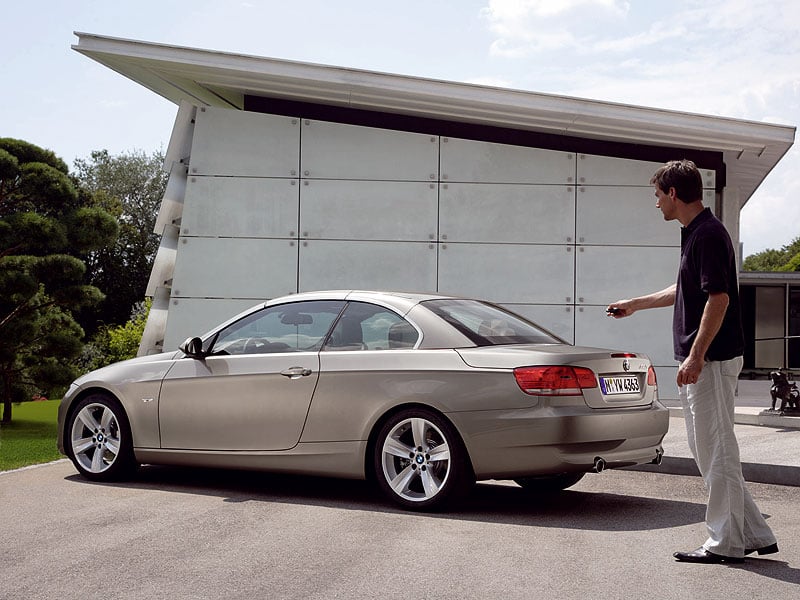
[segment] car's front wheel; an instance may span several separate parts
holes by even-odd
[[[66,449],[69,457],[79,472],[88,479],[103,481],[118,479],[130,474],[136,468],[130,427],[122,405],[115,398],[101,394],[92,394],[80,401],[72,412],[66,429],[67,439]]]
[[[466,493],[474,480],[468,456],[460,437],[454,427],[445,419],[435,412],[421,408],[401,411],[387,420],[379,431],[374,454],[374,469],[379,486],[386,496],[403,507],[418,510],[431,510],[443,507],[448,502]]]

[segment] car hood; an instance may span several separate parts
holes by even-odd
[[[74,384],[79,386],[86,381],[93,381],[105,379],[108,374],[122,370],[127,371],[131,367],[144,366],[148,364],[170,361],[183,354],[179,351],[167,352],[139,357],[115,363],[90,372],[82,376],[75,380]]]
[[[611,355],[622,351],[590,347],[573,346],[565,344],[516,344],[512,345],[493,346],[456,349],[464,362],[470,366],[480,368],[512,369],[520,366],[560,364],[579,364],[602,359],[610,359]],[[641,353],[634,356],[647,360],[646,356]]]

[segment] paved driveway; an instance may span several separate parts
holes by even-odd
[[[704,540],[704,492],[700,478],[629,471],[610,471],[587,477],[572,490],[549,499],[533,498],[508,481],[479,485],[458,513],[435,515],[406,513],[389,506],[364,482],[147,467],[133,483],[113,485],[88,483],[77,476],[70,463],[64,462],[0,475],[0,599],[248,598],[401,598],[405,599],[584,598],[791,598],[800,594],[800,488],[752,484],[751,491],[777,533],[782,552],[771,559],[751,559],[742,566],[685,565],[671,560],[673,550],[694,548]]]

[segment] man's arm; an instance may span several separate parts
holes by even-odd
[[[696,383],[704,365],[706,354],[710,345],[720,329],[729,303],[729,297],[726,292],[710,294],[704,309],[697,335],[694,341],[689,355],[679,367],[677,378],[678,386]]]
[[[620,300],[609,304],[607,310],[612,317],[619,318],[630,316],[634,313],[639,310],[672,306],[675,301],[677,283],[667,288],[647,295],[625,300]]]

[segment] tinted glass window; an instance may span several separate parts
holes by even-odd
[[[391,310],[375,305],[359,302],[350,302],[334,328],[324,350],[336,351],[349,350],[387,350],[409,348],[413,348],[419,337],[417,330],[409,323]]]
[[[240,320],[221,331],[214,342],[212,353],[233,355],[283,352],[314,351],[320,348],[332,324],[344,306],[345,301],[310,301],[285,304],[265,308]]]
[[[478,346],[529,343],[563,343],[561,340],[518,315],[492,304],[472,300],[450,299],[439,299],[422,302],[424,306],[458,329]]]

